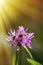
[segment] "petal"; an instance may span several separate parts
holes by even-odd
[[[15,36],[15,30],[12,31],[12,29],[10,29],[11,34],[14,36]]]
[[[26,36],[23,36],[21,44],[22,44],[23,47],[26,43]]]
[[[10,46],[12,47],[16,46],[16,42],[14,41],[12,42],[11,42]]]
[[[27,36],[28,39],[32,39],[34,37],[34,33],[29,33]]]
[[[24,30],[23,26],[19,26],[19,29],[17,31],[18,34],[25,34],[25,30]]]
[[[26,45],[28,46],[29,49],[30,47],[32,49],[31,45],[31,41],[29,41],[29,43],[28,41]]]
[[[11,41],[13,41],[13,36],[8,36],[7,35],[6,40]]]

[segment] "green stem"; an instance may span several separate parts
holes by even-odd
[[[33,59],[32,55],[29,50],[28,50],[26,46],[24,46],[25,50],[27,51],[31,58],[32,59]]]
[[[22,65],[22,49],[20,47],[20,50],[17,50],[17,57],[18,65]]]

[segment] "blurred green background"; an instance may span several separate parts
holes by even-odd
[[[43,64],[43,0],[0,0],[0,65],[12,65],[12,60],[13,52],[11,47],[9,47],[9,43],[5,40],[5,38],[7,34],[10,30],[11,28],[16,30],[18,26],[24,26],[24,28],[28,28],[29,33],[30,32],[34,32],[35,34],[34,40],[33,38],[31,45],[32,45],[32,49],[33,50],[29,49],[32,54],[34,59],[39,62]],[[29,57],[28,53],[23,49],[23,58],[22,62],[23,64],[21,65],[29,65],[27,61],[25,59]]]

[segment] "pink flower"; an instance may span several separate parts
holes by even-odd
[[[29,48],[33,48],[31,46],[31,41],[34,36],[34,33],[27,33],[23,26],[19,26],[18,30],[15,32],[15,30],[11,31],[13,30],[10,30],[9,37],[8,35],[6,39],[12,43],[10,44],[12,47],[16,46],[18,48],[16,49],[21,48],[21,46],[25,46],[25,45],[29,47]]]

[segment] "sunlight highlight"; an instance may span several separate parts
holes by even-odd
[[[0,0],[0,7],[2,8],[5,3],[5,1],[4,0]]]
[[[9,12],[10,8],[7,7],[9,7],[7,1],[8,0],[0,0],[0,33],[5,33],[5,32],[8,28],[9,26],[10,28],[10,25],[8,17],[6,17],[12,12]],[[7,16],[7,11],[8,11],[8,15]]]
[[[35,19],[39,20],[37,19],[42,20],[43,20],[43,14],[42,16],[43,10],[42,12],[43,1],[35,0],[36,1],[32,0],[34,1],[28,0],[0,0],[0,16],[1,18],[0,19],[3,19],[1,20],[0,21],[0,25],[1,25],[2,25],[2,27],[1,29],[1,26],[0,26],[0,32],[1,31],[3,27],[4,29],[5,27],[5,31],[9,32],[8,31],[12,26],[13,28],[13,26],[15,23],[15,21],[18,21],[22,19],[22,21],[25,17],[35,20],[33,19],[37,20]],[[40,4],[40,2],[41,2],[41,3]],[[40,9],[40,10],[39,11],[39,9]]]

